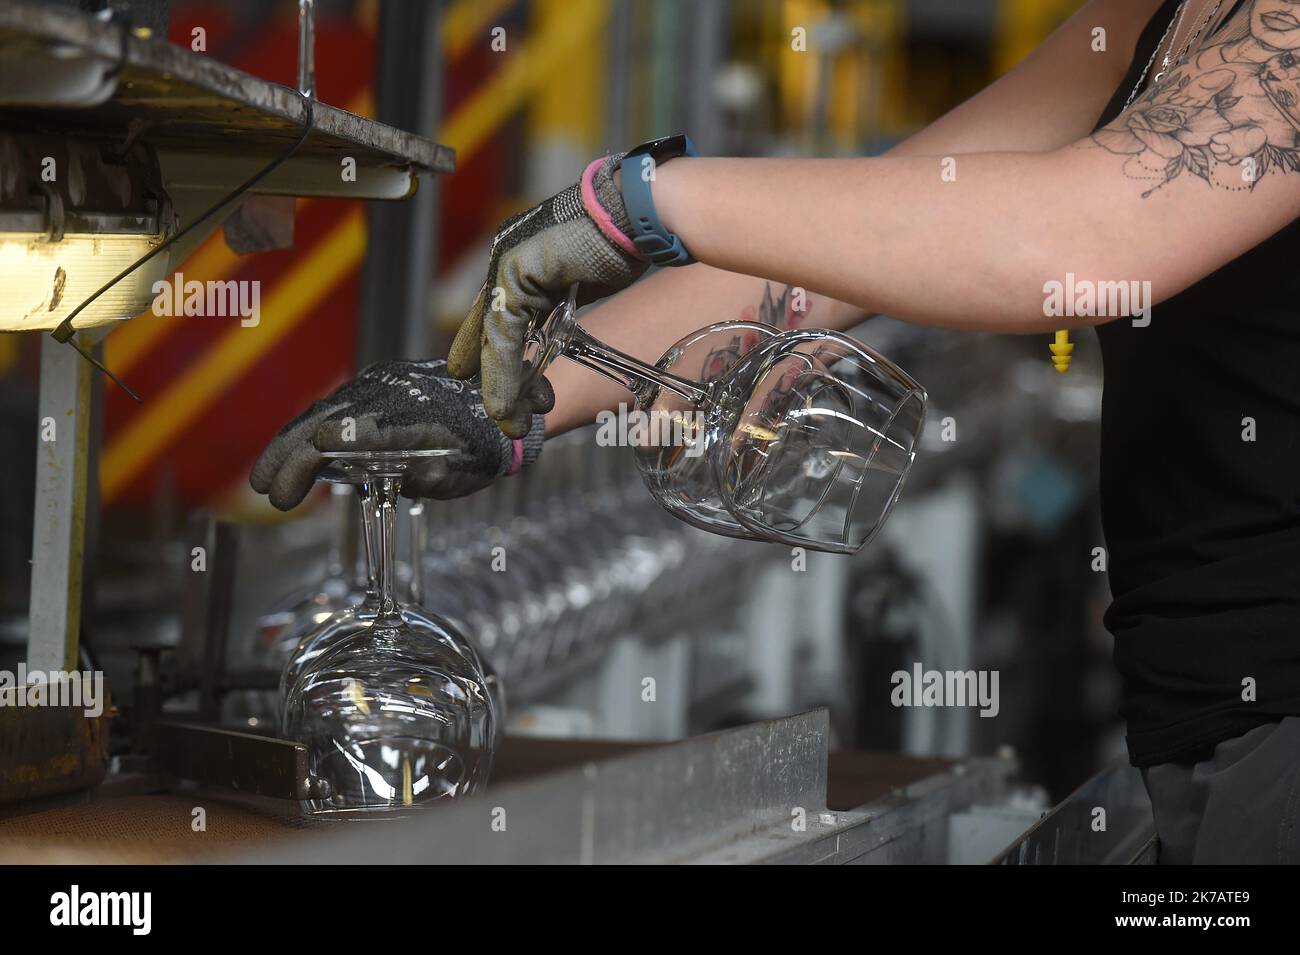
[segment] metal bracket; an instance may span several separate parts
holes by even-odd
[[[328,783],[309,775],[307,749],[300,743],[236,732],[216,727],[167,721],[161,721],[154,726],[153,758],[158,767],[180,778],[232,789],[244,794],[293,800],[324,799],[328,794]]]

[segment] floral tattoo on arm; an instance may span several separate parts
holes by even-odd
[[[1300,3],[1295,0],[1250,0],[1225,27],[1189,61],[1155,83],[1122,114],[1091,137],[1094,144],[1125,158],[1123,169],[1128,177],[1150,184],[1142,196],[1146,198],[1183,175],[1192,175],[1214,188],[1250,192],[1265,176],[1300,172]]]
[[[756,305],[747,305],[740,313],[739,320],[743,322],[755,322],[773,326],[781,330],[800,328],[813,308],[805,295],[796,296],[797,287],[787,285],[779,295],[773,294],[771,282],[765,282],[762,301]],[[724,373],[740,361],[741,357],[757,345],[761,339],[757,331],[738,332],[728,343],[718,346],[706,356],[699,374],[702,381],[712,380]]]
[[[764,283],[763,299],[757,306],[751,305],[745,307],[739,317],[741,321],[757,321],[784,330],[799,328],[803,325],[812,309],[812,304],[807,295],[793,286],[787,285],[779,295],[774,295],[770,281]],[[796,297],[796,290],[802,293]]]

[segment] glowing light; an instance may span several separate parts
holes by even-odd
[[[0,233],[0,287],[6,290],[0,305],[0,331],[52,330],[65,316],[104,284],[150,250],[160,239],[154,235],[70,234],[53,243],[40,233]],[[77,316],[75,328],[85,328],[126,320],[146,310],[153,302],[153,285],[168,271],[169,255],[164,252],[115,285]]]

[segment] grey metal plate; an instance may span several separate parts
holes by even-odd
[[[155,756],[158,766],[181,778],[230,787],[241,793],[274,797],[289,800],[310,798],[311,782],[308,772],[306,747],[291,741],[255,736],[210,726],[163,721],[156,726]]]
[[[264,151],[269,153],[285,149],[299,134],[305,110],[297,91],[247,74],[206,55],[184,49],[157,38],[124,37],[119,27],[110,27],[83,13],[17,2],[0,4],[0,59],[35,61],[46,57],[53,68],[73,55],[93,56],[112,66],[126,53],[116,92],[108,102],[93,108],[58,111],[59,129],[79,128],[89,132],[120,132],[135,118],[146,121],[145,141],[186,150]],[[316,103],[313,134],[299,150],[298,156],[329,158],[353,156],[361,167],[412,165],[441,174],[454,169],[454,149],[322,103]],[[6,127],[38,130],[50,124],[51,110],[0,109]]]

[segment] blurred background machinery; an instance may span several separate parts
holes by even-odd
[[[218,318],[180,319],[143,313],[106,336],[103,360],[145,400],[105,387],[97,477],[100,513],[87,554],[81,640],[128,708],[141,646],[171,654],[198,602],[188,555],[217,525],[234,527],[227,670],[247,665],[258,622],[279,597],[321,573],[335,525],[323,493],[289,517],[274,512],[246,486],[251,462],[282,423],[373,359],[441,353],[481,282],[487,246],[498,222],[568,184],[589,157],[676,130],[688,131],[706,154],[855,155],[883,150],[1007,71],[1080,4],[1079,0],[575,0],[336,0],[317,4],[316,57],[319,99],[454,147],[457,169],[403,204],[298,198],[293,247],[240,257],[216,234],[179,265],[187,279],[260,282],[262,319],[254,328]],[[528,547],[544,545],[549,560],[596,546],[641,561],[646,588],[584,628],[582,641],[556,641],[557,627],[523,626],[485,647],[511,686],[512,733],[666,740],[826,705],[832,746],[950,757],[1017,754],[1022,774],[1058,801],[1122,752],[1116,682],[1101,616],[1108,598],[1095,496],[1101,360],[1091,335],[1080,340],[1069,376],[1054,373],[1041,341],[917,329],[878,317],[857,332],[929,388],[930,425],[902,502],[882,537],[855,559],[810,555],[801,569],[783,549],[700,536],[663,518],[623,466],[627,449],[597,448],[590,430],[556,442],[525,477],[466,503],[428,506],[431,539],[511,542],[507,574],[529,573]],[[0,335],[0,436],[11,482],[0,503],[0,667],[20,659],[26,642],[39,343],[34,336]],[[171,0],[167,36],[186,49],[201,32],[208,56],[265,79],[296,86],[297,3],[259,0]],[[974,708],[901,708],[891,704],[892,674],[919,662],[925,668],[999,671],[1000,713],[984,720]],[[581,511],[609,518],[593,542],[569,518]],[[542,602],[557,586],[543,575],[517,588]],[[439,592],[433,576],[425,600],[434,610],[465,595]],[[645,677],[659,688],[653,707],[641,698]],[[494,573],[485,554],[465,577]],[[480,618],[480,630],[500,633],[503,621]],[[734,316],[699,315],[700,326]]]

